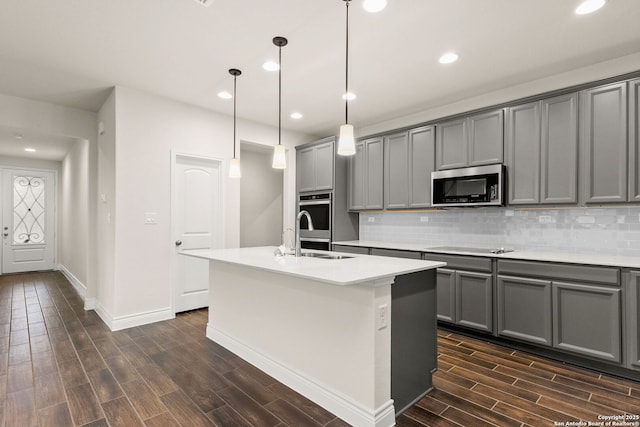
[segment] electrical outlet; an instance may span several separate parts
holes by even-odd
[[[429,217],[427,216],[420,216],[420,222],[423,223],[429,222]]]
[[[368,222],[371,223],[375,222],[375,217],[370,216],[369,218],[368,216]]]
[[[514,215],[514,211],[512,210],[509,209],[505,210],[505,216],[509,217],[513,217]]]
[[[381,330],[387,327],[388,323],[388,306],[387,304],[383,304],[378,307],[377,326],[378,330]]]
[[[144,224],[150,225],[154,225],[157,224],[157,213],[153,212],[148,212],[144,213]]]

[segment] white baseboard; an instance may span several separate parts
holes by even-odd
[[[210,339],[221,345],[289,387],[336,415],[353,426],[361,427],[389,427],[395,425],[395,411],[392,399],[374,410],[364,407],[358,402],[315,381],[303,373],[277,361],[209,324],[207,324],[206,336]]]
[[[175,316],[170,307],[150,311],[115,317],[105,309],[99,301],[94,302],[96,312],[99,316],[110,329],[112,331],[116,331],[174,318]]]
[[[87,310],[94,310],[96,306],[96,299],[94,298],[85,298],[84,303],[84,309]]]
[[[63,274],[72,285],[80,297],[85,301],[86,295],[87,287],[62,264],[58,264],[58,270],[62,272]]]

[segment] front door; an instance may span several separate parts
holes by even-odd
[[[207,260],[181,255],[179,251],[189,249],[210,249],[223,247],[221,183],[221,162],[217,160],[180,155],[176,155],[174,162],[172,204],[172,226],[174,238],[174,276],[173,280],[175,313],[208,306],[209,264]]]
[[[55,264],[55,173],[35,170],[3,169],[2,174],[2,274],[54,269]]]

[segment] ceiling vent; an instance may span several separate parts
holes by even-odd
[[[206,7],[210,7],[213,4],[214,0],[193,0],[200,4]]]

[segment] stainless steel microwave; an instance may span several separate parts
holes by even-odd
[[[437,171],[431,173],[431,183],[432,207],[491,206],[500,206],[504,204],[504,167],[501,163],[492,165]]]

